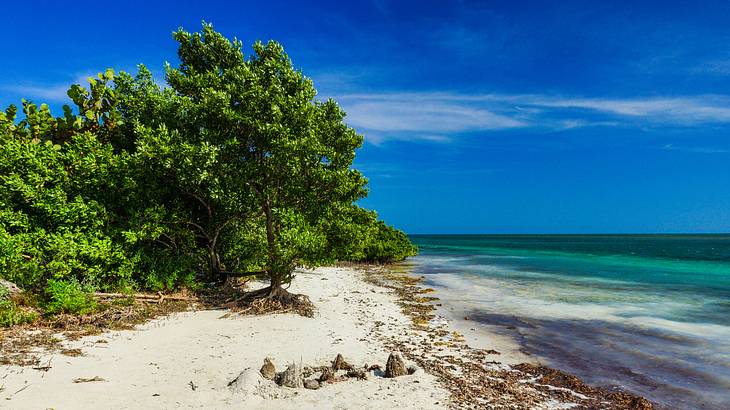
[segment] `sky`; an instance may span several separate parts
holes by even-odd
[[[170,33],[179,27],[196,32],[204,19],[227,36],[242,40],[249,55],[253,41],[274,39],[282,43],[298,69],[313,80],[321,99],[335,98],[348,114],[346,121],[366,138],[354,165],[369,178],[370,193],[361,205],[377,210],[382,219],[409,233],[673,233],[730,232],[730,2],[663,2],[367,1],[302,2],[298,1],[208,1],[35,2],[4,3],[0,27],[4,48],[0,63],[0,106],[19,104],[21,98],[47,103],[60,115],[68,86],[109,67],[131,72],[142,62],[164,83],[164,61],[177,65],[176,45]]]

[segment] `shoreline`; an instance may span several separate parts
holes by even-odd
[[[434,315],[438,301],[420,284],[422,280],[397,267],[392,269],[376,267],[330,267],[298,272],[290,290],[308,295],[317,308],[313,319],[291,314],[273,314],[258,316],[229,314],[222,310],[193,310],[151,320],[133,330],[113,331],[63,342],[65,351],[79,351],[75,356],[49,352],[40,360],[49,367],[44,370],[8,365],[0,366],[0,402],[13,408],[65,408],[92,407],[133,408],[147,407],[284,408],[373,408],[476,408],[480,407],[563,408],[574,406],[611,408],[651,408],[647,401],[625,393],[610,392],[585,385],[572,376],[534,364],[521,365],[504,340],[484,339],[487,333],[473,334]],[[414,374],[391,379],[382,378],[373,370],[365,381],[345,380],[314,390],[269,386],[247,394],[230,390],[227,384],[246,368],[259,369],[265,357],[271,357],[280,372],[289,363],[327,365],[340,353],[353,365],[384,365],[389,352],[400,351],[409,363],[419,367]]]

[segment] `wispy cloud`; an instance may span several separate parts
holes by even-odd
[[[421,94],[352,94],[338,97],[348,113],[347,122],[358,129],[366,130],[371,142],[378,143],[388,139],[411,140],[423,140],[437,142],[445,142],[450,140],[450,135],[467,132],[504,129],[527,126],[516,116],[506,115],[457,99],[445,98],[439,95]]]
[[[526,103],[549,108],[583,109],[623,117],[642,118],[652,123],[659,124],[689,125],[703,123],[725,123],[730,122],[730,99],[726,96],[709,96],[662,98],[608,99],[581,99],[535,96],[525,98]]]
[[[698,65],[691,70],[692,73],[708,74],[721,75],[721,76],[730,75],[730,57],[725,59],[717,59],[706,61]]]
[[[78,75],[75,79],[65,84],[51,84],[45,85],[29,83],[30,84],[8,84],[0,87],[4,90],[20,95],[23,98],[31,99],[35,102],[63,102],[70,101],[67,92],[72,84],[76,84],[87,85],[89,77],[96,77],[95,73],[87,73],[82,75]]]
[[[22,98],[30,99],[36,102],[70,102],[67,92],[72,84],[79,84],[83,86],[87,86],[89,82],[89,78],[97,78],[97,72],[104,72],[104,70],[94,71],[90,71],[78,75],[74,78],[66,83],[41,84],[36,82],[23,83],[19,84],[0,84],[0,90],[16,94]],[[164,86],[166,82],[164,72],[157,70],[152,70],[153,78],[157,84]],[[136,69],[126,70],[131,73],[137,73]]]
[[[36,99],[42,101],[49,101],[56,102],[68,100],[67,91],[69,86],[65,85],[61,86],[47,86],[25,85],[13,85],[2,87],[6,90],[28,98]]]
[[[459,134],[474,132],[485,132],[521,128],[562,130],[586,127],[682,127],[712,124],[730,124],[730,97],[721,95],[706,95],[681,97],[621,98],[582,98],[537,94],[466,94],[439,92],[417,93],[378,93],[346,94],[336,97],[348,114],[347,120],[350,125],[364,132],[369,141],[378,144],[388,140],[420,140],[440,142],[448,142]]]
[[[661,147],[664,150],[689,152],[707,154],[723,154],[730,153],[729,149],[710,147],[683,146],[677,146],[673,144],[667,144]]]

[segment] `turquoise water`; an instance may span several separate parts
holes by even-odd
[[[432,286],[438,286],[450,304],[459,304],[472,319],[498,327],[521,343],[524,349],[555,367],[574,373],[590,383],[628,390],[642,395],[666,408],[730,409],[730,235],[413,235],[412,239],[420,248],[420,254],[412,260],[415,272],[424,275]]]

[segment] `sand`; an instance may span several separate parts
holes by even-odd
[[[280,372],[289,363],[327,365],[339,352],[353,365],[385,364],[390,351],[371,332],[377,322],[386,323],[380,331],[395,337],[400,333],[406,338],[410,320],[401,313],[393,296],[384,289],[364,282],[357,271],[346,268],[321,268],[298,273],[290,291],[308,294],[318,310],[312,319],[292,314],[257,316],[226,315],[224,310],[204,310],[179,313],[138,326],[137,330],[112,332],[64,343],[70,348],[82,348],[83,356],[46,355],[41,362],[50,364],[50,370],[40,371],[26,367],[0,366],[0,408],[25,409],[69,409],[92,408],[98,409],[183,408],[349,409],[354,408],[444,408],[450,394],[440,386],[434,377],[420,370],[411,375],[390,379],[370,375],[367,381],[350,380],[326,385],[318,390],[292,389],[264,383],[251,391],[229,388],[227,384],[246,368],[259,369],[265,357],[271,357]],[[104,380],[75,383],[80,378]]]
[[[312,319],[289,313],[246,317],[226,310],[199,310],[173,314],[138,326],[135,330],[110,332],[63,343],[67,349],[81,349],[81,356],[46,353],[38,367],[0,366],[0,409],[155,409],[159,408],[254,409],[420,409],[456,408],[565,409],[574,407],[616,409],[651,409],[650,403],[633,395],[587,386],[574,377],[535,363],[535,359],[521,352],[516,342],[463,317],[446,303],[409,273],[381,268],[356,269],[331,267],[299,272],[289,291],[309,295],[317,310]],[[415,373],[395,378],[385,378],[377,371],[370,372],[366,381],[347,378],[314,390],[282,387],[262,378],[258,371],[268,356],[282,372],[287,365],[328,366],[338,353],[355,366],[379,364],[383,367],[392,351],[401,351],[408,365],[417,367]]]

